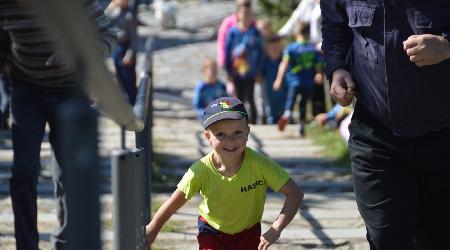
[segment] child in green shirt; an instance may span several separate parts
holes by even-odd
[[[165,222],[195,194],[200,193],[203,200],[199,206],[199,232],[197,238],[201,249],[266,249],[280,237],[281,232],[295,216],[303,199],[303,193],[281,167],[271,159],[251,149],[246,146],[250,129],[248,125],[248,115],[242,102],[235,98],[229,97],[222,97],[215,100],[205,109],[202,124],[205,129],[204,136],[214,151],[192,165],[181,180],[176,191],[172,195],[161,207],[146,228],[147,241],[151,245]],[[261,235],[261,228],[260,221],[262,217],[267,186],[276,191],[283,193],[286,197],[282,211],[269,230]]]

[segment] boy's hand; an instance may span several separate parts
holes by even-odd
[[[260,237],[260,243],[258,247],[258,250],[267,250],[271,244],[272,245],[280,236],[280,232],[279,232],[272,227],[269,230]]]
[[[46,66],[48,66],[59,67],[59,68],[68,70],[69,69],[73,69],[75,66],[75,62],[72,60],[63,55],[64,54],[60,51],[56,51],[48,58],[46,62]]]
[[[323,78],[323,74],[321,73],[316,73],[314,79],[314,83],[319,86],[322,86],[324,81]]]

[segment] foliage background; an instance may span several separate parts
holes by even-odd
[[[277,30],[282,27],[282,26],[289,18],[292,13],[299,4],[301,0],[258,0],[258,7],[260,7],[261,15],[267,17],[271,20],[272,24],[273,30]]]

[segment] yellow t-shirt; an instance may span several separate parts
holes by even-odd
[[[224,233],[233,234],[240,232],[251,227],[261,220],[264,207],[267,186],[277,191],[290,179],[289,174],[284,170],[275,162],[267,157],[249,148],[246,148],[243,162],[241,167],[233,177],[226,177],[220,174],[214,166],[211,153],[194,163],[186,173],[178,185],[178,189],[185,194],[186,199],[190,199],[199,192],[203,200],[199,206],[199,214],[214,228]]]

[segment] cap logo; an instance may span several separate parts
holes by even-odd
[[[229,109],[231,104],[231,101],[221,101],[219,104],[222,110],[225,109]]]
[[[248,119],[248,117],[244,106],[242,102],[241,102],[236,98],[226,97],[222,97],[217,99],[210,103],[208,107],[204,110],[202,119],[202,123],[205,128],[211,124],[220,120],[229,119],[239,120],[243,118]]]

